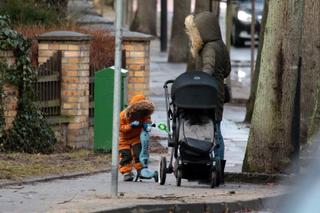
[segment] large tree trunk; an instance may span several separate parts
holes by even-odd
[[[280,172],[285,172],[292,160],[291,156],[293,149],[291,142],[294,102],[295,97],[298,72],[298,63],[300,54],[301,34],[302,29],[298,26],[302,26],[303,6],[303,1],[287,0],[269,0],[269,11],[266,24],[264,45],[262,51],[261,69],[259,78],[256,98],[247,148],[242,171],[271,173]]]
[[[130,27],[130,30],[144,33],[149,34],[156,36],[157,34],[156,22],[157,16],[157,0],[138,0],[138,8],[135,14],[134,20],[133,21]]]
[[[170,45],[168,59],[169,62],[183,62],[187,61],[188,51],[188,37],[186,33],[185,34],[184,24],[184,20],[186,16],[190,14],[191,6],[191,0],[183,0],[185,1],[178,0],[174,0],[174,9],[172,25]]]
[[[320,107],[320,99],[317,99],[316,92],[317,94],[317,84],[320,84],[320,36],[319,38],[320,32],[320,0],[309,0],[305,2],[304,24],[303,41],[303,60],[302,73],[301,104],[301,142],[304,143],[307,141],[308,133],[309,132],[309,137],[315,130],[316,121],[319,123],[320,118],[317,119],[315,106]],[[314,123],[313,127],[309,130],[310,122]],[[318,107],[318,112],[320,110]]]
[[[261,25],[261,29],[259,38],[260,38],[255,68],[255,70],[251,78],[251,84],[249,100],[247,101],[246,108],[246,114],[244,122],[251,122],[253,111],[256,95],[257,88],[260,70],[261,60],[261,56],[264,40],[264,34],[268,13],[268,6],[269,8],[268,1],[270,0],[265,0],[264,5],[264,9],[262,21]]]
[[[312,115],[308,127],[309,125],[309,129],[308,133],[309,133],[308,137],[310,140],[308,141],[312,144],[316,142],[320,143],[318,142],[320,141],[314,141],[315,137],[314,139],[313,137],[315,134],[320,135],[319,130],[320,132],[320,82],[318,82],[318,85],[316,94],[315,99],[315,103]]]

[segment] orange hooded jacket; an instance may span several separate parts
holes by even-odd
[[[130,119],[128,113],[134,114],[136,109],[137,110],[138,110],[142,108],[150,108],[150,114],[153,112],[154,108],[153,104],[151,102],[147,101],[143,95],[135,95],[137,96],[133,96],[129,103],[129,106],[124,110],[120,113],[120,133],[119,150],[127,149],[131,149],[132,145],[140,143],[140,134],[142,130],[142,125],[137,127],[131,127],[130,123],[135,120]],[[151,122],[150,115],[149,116],[138,119],[137,119],[140,123],[141,124],[145,122]]]

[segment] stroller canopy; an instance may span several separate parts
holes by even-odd
[[[171,97],[174,104],[178,107],[189,109],[212,109],[216,107],[217,103],[217,95],[218,85],[216,79],[210,75],[204,72],[200,71],[195,71],[193,72],[187,72],[182,74],[176,78],[172,86],[171,93]]]

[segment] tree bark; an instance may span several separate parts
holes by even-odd
[[[211,4],[212,8],[211,6],[211,11],[215,13],[218,18],[220,15],[220,1],[214,0],[213,0]]]
[[[261,25],[261,29],[259,39],[259,44],[256,62],[255,69],[255,70],[251,78],[251,83],[250,94],[249,99],[246,104],[246,113],[244,122],[251,122],[253,111],[256,95],[257,88],[260,70],[261,58],[262,48],[263,50],[264,37],[265,27],[267,19],[268,13],[268,6],[269,8],[268,1],[270,0],[265,0],[264,5],[264,9],[262,21]]]
[[[135,31],[153,35],[157,37],[156,19],[157,21],[157,0],[138,0],[138,8],[135,14],[135,16],[131,25],[130,28],[131,31]]]
[[[287,0],[278,1],[276,0],[269,0],[269,11],[265,30],[264,45],[262,50],[261,67],[256,98],[247,148],[243,166],[243,171],[252,172],[261,172],[268,173],[285,172],[291,162],[291,155],[293,150],[291,142],[294,102],[296,90],[299,57],[301,53],[301,30],[303,15],[303,1]]]
[[[188,42],[189,43],[187,34],[185,33],[184,24],[185,17],[190,14],[191,8],[191,0],[183,0],[185,1],[178,0],[174,0],[174,9],[172,25],[170,45],[168,59],[169,62],[186,62],[188,54],[189,48]]]
[[[301,143],[306,143],[308,138],[316,131],[317,127],[320,122],[319,115],[320,114],[315,112],[320,110],[320,104],[319,93],[317,94],[317,86],[320,86],[320,45],[320,25],[319,27],[320,19],[320,0],[309,0],[305,2],[304,25],[303,38],[303,49],[302,56],[303,58],[301,78],[302,78],[301,99],[301,128],[300,135]]]

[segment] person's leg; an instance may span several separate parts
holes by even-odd
[[[225,147],[224,144],[224,140],[221,131],[221,122],[216,122],[215,125],[215,138],[217,145],[214,150],[215,157],[220,159],[221,165],[221,183],[224,184],[224,172],[226,161],[225,159],[224,161],[224,151]]]
[[[119,149],[119,155],[120,159],[119,164],[119,169],[120,173],[124,175],[124,181],[131,181],[133,180],[132,167],[132,159],[131,148],[129,144],[121,144],[120,142]]]
[[[217,144],[214,150],[215,157],[219,157],[220,160],[224,160],[224,141],[221,131],[221,122],[215,122],[215,136],[216,144]]]
[[[141,152],[141,145],[140,140],[138,143],[134,143],[132,146],[133,160],[133,165],[137,171],[140,171],[142,169],[142,165],[140,161],[139,156]]]

